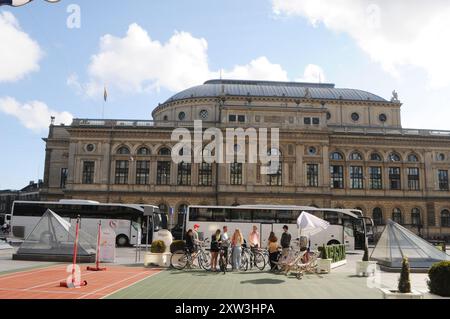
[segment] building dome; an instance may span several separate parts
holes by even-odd
[[[285,98],[301,98],[331,100],[362,101],[389,102],[383,98],[368,92],[356,89],[336,88],[334,84],[294,82],[259,81],[237,80],[210,80],[201,85],[187,89],[176,94],[167,100],[164,104],[174,102],[181,100],[197,98],[216,98],[220,96],[228,96],[233,97],[244,96],[248,96],[266,98],[280,97]]]

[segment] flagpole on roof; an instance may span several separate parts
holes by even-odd
[[[102,110],[102,119],[104,119],[104,112],[105,106],[107,99],[108,95],[106,85],[104,87],[103,103]]]

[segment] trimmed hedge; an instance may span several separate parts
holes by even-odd
[[[182,240],[174,240],[170,246],[170,252],[173,253],[177,252],[178,251],[184,251],[185,249],[185,242]]]
[[[324,248],[326,251],[326,255],[330,260],[331,258],[333,263],[341,261],[346,259],[346,254],[345,245],[329,245],[331,246],[327,246],[319,247],[319,250],[321,253]]]
[[[164,253],[166,249],[166,245],[165,245],[164,241],[160,240],[156,240],[152,242],[150,251],[152,252],[150,253]]]
[[[445,297],[450,297],[450,261],[444,261],[433,264],[429,270],[428,275],[429,275],[428,286],[431,293]]]

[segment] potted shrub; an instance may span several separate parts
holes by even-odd
[[[359,276],[368,277],[375,274],[376,270],[376,262],[374,261],[370,261],[369,258],[369,253],[367,245],[365,245],[363,257],[361,261],[357,261],[356,268],[356,275]]]
[[[325,245],[323,245],[321,251],[321,258],[317,259],[317,272],[320,273],[330,273],[331,269],[331,265],[333,260],[330,257],[329,259],[327,248]]]
[[[443,261],[432,265],[428,273],[429,279],[427,283],[429,289],[432,294],[434,294],[445,297],[450,297],[450,261]]]
[[[398,289],[392,290],[382,288],[381,290],[385,299],[423,299],[423,294],[419,292],[412,289],[410,279],[410,270],[409,263],[407,257],[404,257],[402,263],[402,267],[398,285]]]
[[[144,261],[144,266],[152,265],[156,265],[162,267],[166,267],[170,266],[170,253],[165,253],[166,249],[166,246],[163,240],[156,240],[152,242],[151,246],[150,251],[145,254]]]

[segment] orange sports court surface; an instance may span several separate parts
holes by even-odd
[[[137,283],[158,273],[160,269],[152,269],[141,267],[117,266],[108,266],[106,271],[86,271],[86,265],[80,265],[81,275],[81,281],[86,280],[88,284],[85,286],[77,288],[72,288],[60,287],[60,282],[66,280],[69,274],[66,270],[67,264],[15,272],[1,275],[0,276],[0,299],[100,299]]]

